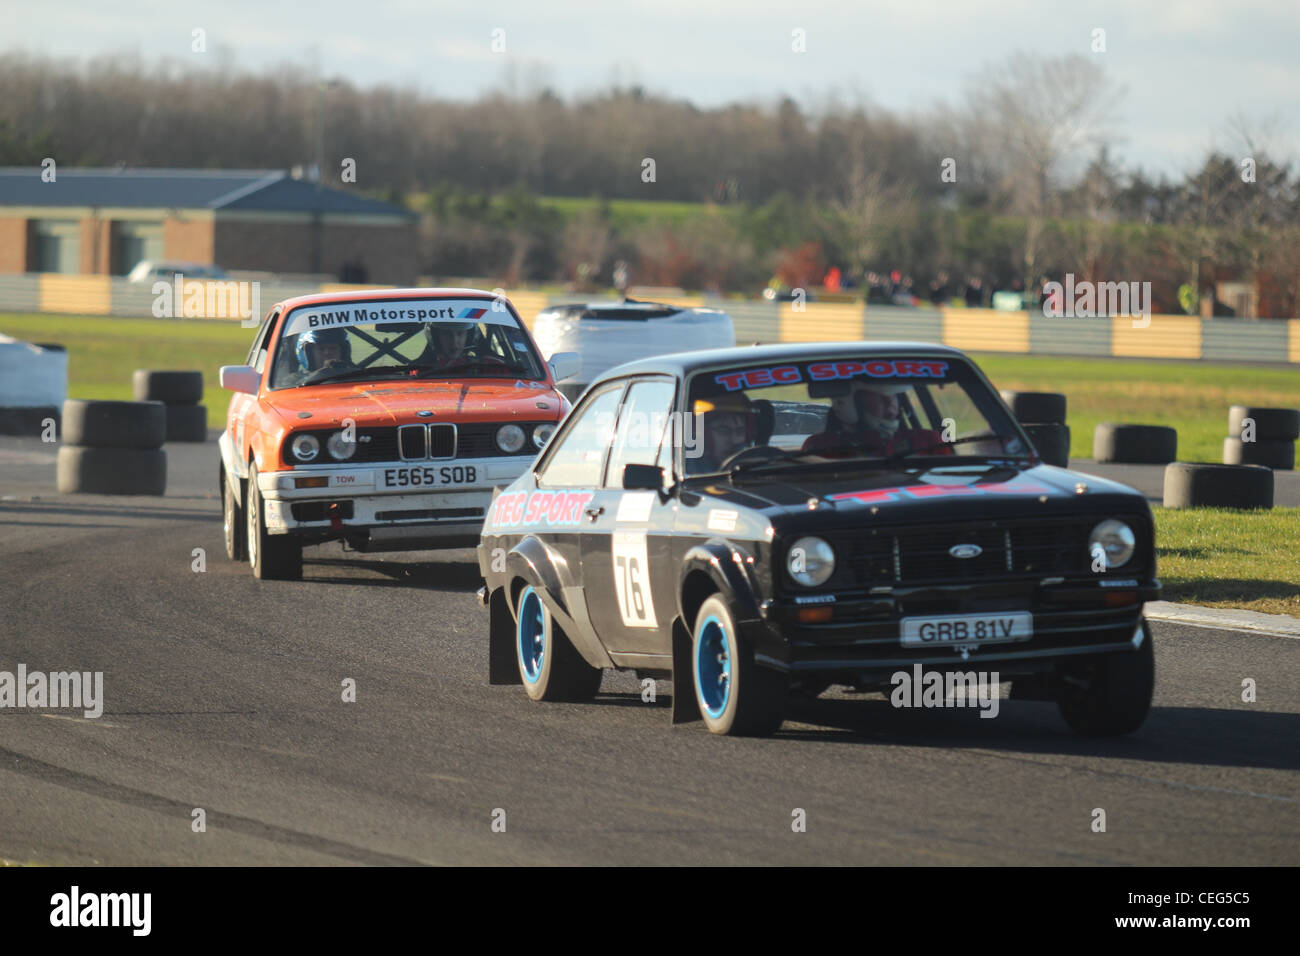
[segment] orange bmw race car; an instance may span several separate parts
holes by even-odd
[[[582,362],[577,353],[559,353],[544,362],[510,302],[491,293],[467,289],[398,289],[309,295],[276,303],[260,326],[245,365],[221,368],[221,385],[233,392],[222,437],[220,474],[226,551],[231,560],[247,559],[258,579],[300,579],[303,546],[339,539],[360,552],[475,546],[494,487],[507,485],[524,472],[570,407],[555,383],[577,373]]]

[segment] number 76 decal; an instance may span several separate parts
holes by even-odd
[[[620,615],[625,626],[652,628],[657,627],[650,586],[647,556],[647,537],[645,533],[616,532],[612,535],[611,546],[613,572]]]

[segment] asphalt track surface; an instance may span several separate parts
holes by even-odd
[[[372,556],[343,553],[336,545],[308,550],[304,582],[258,582],[222,554],[215,445],[169,446],[169,489],[166,498],[61,497],[54,490],[53,449],[34,440],[0,438],[0,669],[104,671],[104,716],[87,720],[79,712],[0,709],[0,860],[55,864],[1173,864],[1300,864],[1300,640],[1156,622],[1156,703],[1144,728],[1128,738],[1099,741],[1072,736],[1051,704],[1003,700],[997,719],[979,719],[977,710],[894,710],[881,696],[801,702],[777,738],[759,741],[713,737],[699,723],[671,728],[664,681],[656,703],[644,703],[634,676],[608,673],[596,703],[532,704],[519,688],[486,684],[486,615],[473,596],[479,580],[471,551]],[[1247,676],[1258,681],[1258,702],[1242,703],[1240,685]],[[207,832],[192,832],[193,809],[206,810]],[[356,703],[340,700],[345,678],[356,680]],[[194,548],[206,549],[206,572],[192,571]],[[806,832],[792,832],[795,808],[806,811]],[[1106,832],[1093,832],[1094,809],[1106,812]],[[491,827],[497,810],[505,811],[505,833]],[[1300,491],[1289,474],[1280,492]]]

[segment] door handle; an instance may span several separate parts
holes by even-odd
[[[605,509],[602,505],[597,507],[585,509],[585,512],[591,522],[596,521],[600,515],[604,513]]]

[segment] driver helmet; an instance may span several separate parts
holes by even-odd
[[[476,327],[475,323],[468,321],[460,321],[458,322],[448,322],[426,323],[424,331],[429,345],[436,353],[440,351],[438,339],[438,332],[453,331],[471,333]],[[468,337],[466,343],[468,346]]]
[[[340,349],[340,356],[343,364],[351,364],[350,336],[344,329],[313,329],[300,334],[295,345],[295,354],[301,371],[316,371],[320,366],[315,363],[315,346],[323,344],[337,344]],[[312,347],[309,354],[308,347]]]
[[[909,385],[887,384],[874,381],[855,379],[851,391],[857,418],[856,429],[860,431],[870,429],[890,439],[898,432],[902,422],[901,407],[898,415],[894,417],[872,414],[868,409],[869,402],[868,393],[872,393],[882,398],[901,395],[911,390]]]

